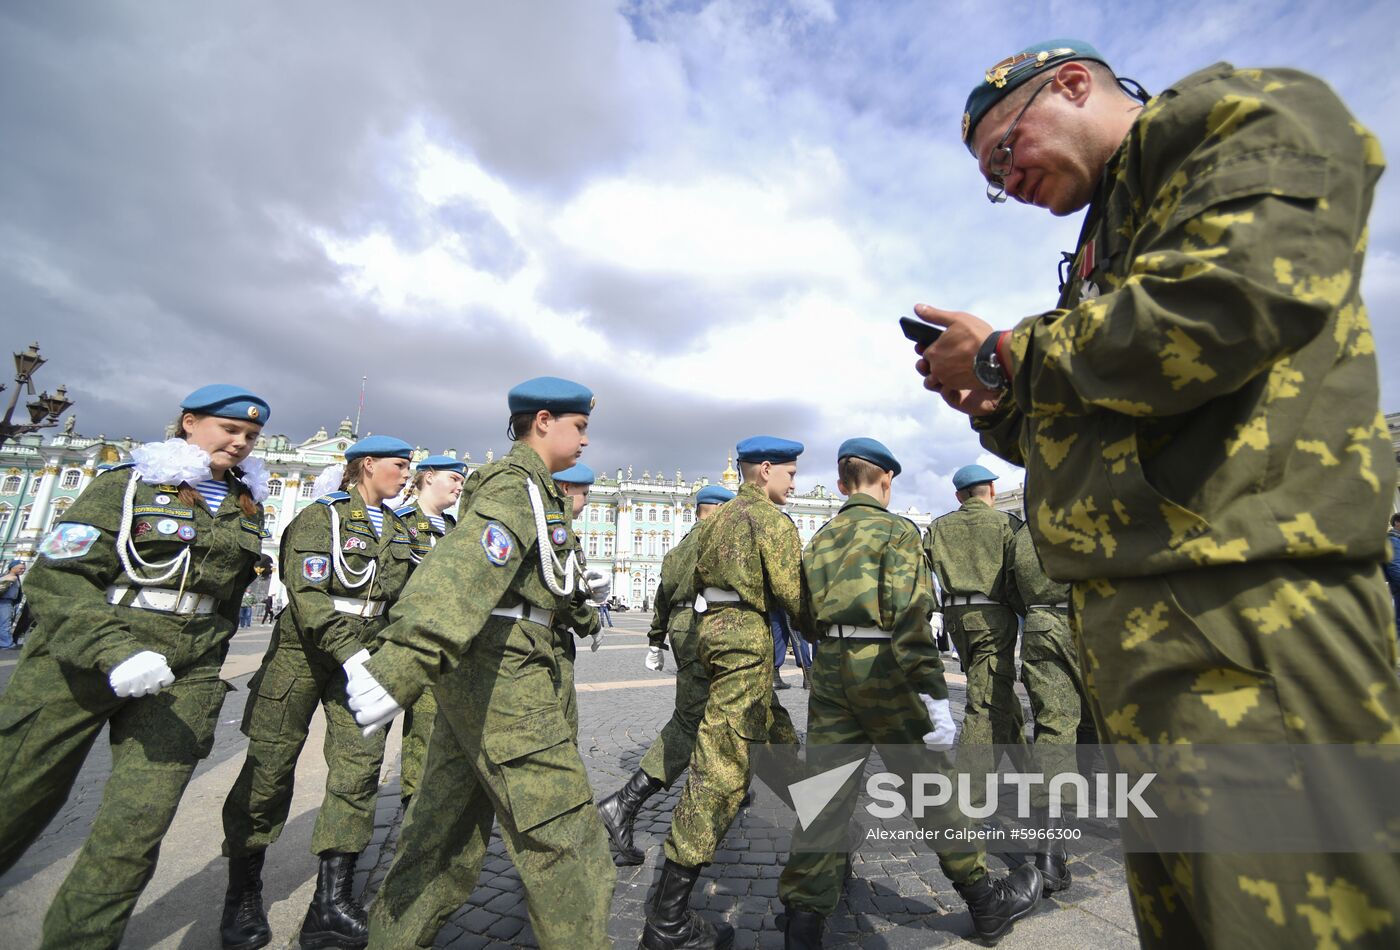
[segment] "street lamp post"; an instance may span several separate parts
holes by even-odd
[[[14,437],[57,425],[59,418],[74,404],[67,398],[66,385],[61,385],[52,396],[46,390],[25,405],[31,418],[28,423],[16,423],[11,421],[23,388],[31,397],[36,393],[32,378],[34,374],[46,361],[39,353],[38,344],[33,342],[26,351],[14,353],[15,371],[15,388],[0,424],[0,445]],[[5,386],[0,383],[0,392]]]

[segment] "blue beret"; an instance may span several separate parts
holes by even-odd
[[[410,459],[413,451],[413,446],[402,440],[388,436],[372,435],[357,441],[346,450],[345,455],[347,462],[363,457],[397,458]]]
[[[465,474],[465,462],[446,455],[430,455],[421,460],[416,467],[416,471],[442,470],[456,472],[460,474]]]
[[[1053,71],[1048,68],[1072,60],[1089,60],[1107,64],[1100,53],[1091,45],[1083,41],[1061,38],[1050,40],[1027,47],[1018,53],[999,62],[985,71],[984,78],[969,94],[962,119],[961,138],[970,150],[973,135],[979,123],[994,106],[1017,88],[1033,78]]]
[[[973,485],[992,482],[1000,477],[985,467],[977,464],[971,464],[958,469],[953,476],[954,489],[961,490]]]
[[[265,401],[243,388],[226,384],[211,384],[200,388],[189,394],[180,404],[181,409],[191,412],[247,421],[262,425],[270,419],[270,408]]]
[[[591,390],[575,382],[555,377],[544,376],[525,381],[512,388],[508,394],[509,413],[548,411],[553,414],[578,413],[589,415],[594,407],[596,400]]]
[[[803,453],[805,447],[800,442],[769,436],[753,436],[742,441],[736,446],[737,460],[741,462],[752,463],[767,461],[777,463],[784,463],[793,461]]]
[[[734,493],[720,485],[709,485],[700,489],[696,496],[695,501],[697,505],[715,505],[722,504],[734,498]]]
[[[845,457],[858,457],[874,464],[884,471],[891,471],[896,476],[901,473],[902,467],[885,445],[875,439],[864,437],[850,438],[842,443],[838,450],[837,457],[838,462]]]
[[[571,467],[559,472],[553,473],[552,478],[557,482],[563,482],[573,484],[589,485],[594,483],[596,476],[592,469],[581,463],[577,463]]]

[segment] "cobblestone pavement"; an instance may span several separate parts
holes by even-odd
[[[160,866],[133,918],[124,947],[215,948],[226,866],[220,856],[219,808],[242,762],[246,742],[238,731],[247,680],[266,645],[268,628],[260,627],[236,637],[223,675],[239,687],[225,704],[213,753],[196,774],[163,849]],[[920,844],[894,841],[858,848],[841,904],[827,922],[827,946],[874,948],[973,946],[966,907],[939,870],[936,856]],[[674,678],[643,669],[647,613],[614,613],[616,625],[597,654],[582,650],[577,665],[580,747],[599,798],[623,784],[670,713]],[[755,805],[742,812],[695,892],[693,906],[736,926],[738,948],[782,947],[777,886],[790,838],[792,815],[761,787]],[[1073,886],[1042,905],[998,945],[1005,948],[1137,947],[1119,852],[1101,844],[1075,851]],[[9,948],[36,946],[43,912],[87,833],[111,759],[103,739],[94,748],[65,809],[23,859],[0,880],[0,921]],[[269,852],[265,891],[277,947],[292,947],[314,883],[315,860],[308,852],[310,830],[324,782],[318,718],[298,771],[297,791],[286,833]],[[436,946],[454,948],[535,947],[519,877],[496,836],[474,895],[443,927]],[[643,866],[619,869],[610,933],[617,947],[635,947],[643,926],[643,903],[661,858],[661,846],[683,781],[647,801],[636,824],[637,842],[648,854]],[[373,842],[361,859],[358,883],[369,901],[392,861],[400,822],[397,727],[390,738]],[[801,734],[806,728],[806,696],[798,672],[784,665],[793,688],[779,694]],[[964,691],[953,660],[949,677],[954,709],[959,717]],[[9,680],[15,653],[0,653],[0,685]],[[1018,855],[991,855],[994,869],[1019,863]]]

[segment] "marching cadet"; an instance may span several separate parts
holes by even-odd
[[[932,582],[916,525],[888,510],[893,480],[902,469],[885,445],[871,438],[847,439],[838,450],[838,489],[849,498],[834,518],[813,537],[803,555],[804,592],[816,644],[807,730],[809,759],[821,757],[821,747],[872,744],[881,748],[886,767],[898,769],[911,746],[942,752],[953,746],[955,731],[942,664],[929,621],[934,609]],[[790,857],[779,881],[779,895],[786,908],[786,949],[820,948],[823,919],[836,909],[846,871],[847,854],[820,841],[827,835],[844,833],[858,797],[859,782],[849,782],[815,825],[795,828]],[[1028,863],[998,881],[989,876],[983,850],[939,852],[940,865],[968,905],[978,938],[995,941],[1033,909],[1042,887],[1038,870]],[[929,828],[949,828],[964,824],[955,804],[925,811]]]
[[[301,947],[362,947],[367,939],[366,913],[352,894],[356,859],[372,837],[375,805],[384,749],[384,734],[364,737],[346,703],[347,672],[353,659],[364,657],[387,620],[385,610],[397,599],[414,565],[413,536],[387,504],[407,483],[412,446],[400,439],[375,435],[357,441],[346,452],[340,490],[322,496],[295,516],[282,537],[278,569],[287,588],[288,606],[278,617],[263,663],[250,682],[242,730],[249,738],[247,758],[223,806],[224,852],[229,860],[229,882],[221,924],[225,950],[254,950],[272,939],[261,899],[261,872],[267,848],[280,836],[290,809],[296,765],[318,704],[326,715],[326,793],[313,830],[311,848],[320,860],[316,889],[301,929]]]
[[[971,416],[986,448],[1026,470],[1031,531],[1048,575],[1071,584],[1071,623],[1097,728],[1106,743],[1273,746],[1291,767],[1300,745],[1392,745],[1400,734],[1400,686],[1395,675],[1396,645],[1378,563],[1384,547],[1376,527],[1391,507],[1396,465],[1379,405],[1378,353],[1360,289],[1373,196],[1385,163],[1380,145],[1323,81],[1295,70],[1208,65],[1153,98],[1115,73],[1091,44],[1058,38],[1020,51],[987,68],[969,95],[960,130],[995,202],[1011,196],[1062,216],[1088,208],[1057,306],[1001,331],[974,315],[918,305],[916,313],[948,328],[917,365],[925,385]],[[1400,865],[1393,852],[1213,853],[1160,841],[1124,856],[1143,946],[1400,946]],[[1226,765],[1186,779],[1206,795],[1239,790]],[[1208,805],[1182,814],[1196,832],[1231,819]]]
[[[412,493],[410,502],[394,512],[409,529],[414,563],[419,563],[456,524],[456,518],[446,511],[455,505],[462,492],[465,475],[465,463],[446,455],[431,455],[417,463],[411,486]],[[401,801],[406,810],[419,783],[436,713],[436,705],[431,689],[425,689],[422,696],[404,713],[401,758]]]
[[[1022,525],[1015,534],[1007,588],[1014,607],[1024,618],[1021,653],[1021,679],[1027,691],[1034,719],[1033,742],[1037,757],[1037,770],[1047,775],[1074,771],[1077,767],[1076,744],[1095,745],[1097,737],[1085,698],[1082,673],[1069,626],[1069,585],[1054,581],[1045,574],[1028,525]],[[1036,856],[1046,895],[1069,887],[1071,879],[1065,838],[1046,838]],[[1032,786],[1031,799],[1039,828],[1055,829],[1060,823],[1049,815],[1046,783]],[[1067,810],[1076,803],[1073,784],[1062,789],[1061,808]]]
[[[568,611],[559,613],[555,619],[553,647],[560,670],[560,694],[564,703],[565,718],[569,722],[574,741],[577,742],[578,721],[574,673],[576,650],[575,638],[591,640],[590,651],[595,652],[600,648],[603,635],[599,608],[591,602],[585,590],[576,590]],[[572,552],[581,568],[587,567],[580,541],[572,531],[572,521],[577,518],[585,505],[596,476],[592,469],[582,463],[577,463],[566,470],[554,473],[553,477],[562,495],[569,501],[568,516],[565,520],[566,546]],[[559,529],[555,525],[551,533]]]
[[[695,565],[703,526],[718,507],[734,498],[734,493],[719,485],[706,485],[695,495],[697,524],[663,559],[652,624],[648,635],[649,645],[645,667],[656,672],[663,671],[667,638],[676,664],[676,689],[673,714],[644,755],[637,770],[622,788],[599,803],[599,810],[614,851],[614,862],[619,865],[635,865],[643,862],[645,854],[633,845],[633,823],[642,804],[663,787],[669,789],[689,765],[709,690],[709,678],[699,658],[695,639],[696,611]]]
[[[735,935],[729,924],[715,924],[689,911],[689,898],[702,867],[709,863],[737,814],[751,777],[749,741],[796,745],[797,737],[790,718],[772,690],[773,642],[766,616],[777,607],[798,618],[802,608],[799,536],[794,523],[780,510],[793,490],[801,442],[757,435],[739,443],[736,452],[744,482],[737,496],[713,514],[696,551],[695,584],[705,605],[696,630],[697,656],[711,684],[689,766],[689,775],[676,808],[665,847],[665,861],[647,904],[647,921],[640,945],[648,950],[729,947]]]
[[[610,581],[601,571],[583,571],[571,551],[567,524],[570,508],[551,475],[578,461],[595,399],[587,388],[567,380],[542,376],[518,385],[509,392],[510,433],[516,444],[505,457],[474,471],[458,524],[415,573],[374,656],[352,673],[349,698],[361,724],[376,730],[432,683],[440,709],[421,784],[405,820],[396,856],[370,911],[370,946],[391,949],[431,946],[443,922],[469,898],[479,875],[495,821],[525,886],[531,924],[542,948],[605,948],[615,872],[567,714],[553,631],[556,613],[570,611],[582,584],[594,604],[606,599]]]
[[[196,765],[211,750],[219,713],[228,687],[218,676],[265,536],[261,503],[267,492],[267,472],[260,461],[249,456],[270,413],[267,402],[240,387],[210,384],[182,400],[173,438],[134,448],[131,462],[100,473],[41,542],[25,588],[36,621],[19,664],[0,700],[0,873],[11,867],[63,806],[85,758],[104,727],[110,727],[112,766],[89,836],[46,914],[41,945],[46,948],[117,947],[132,911],[154,870],[159,848]]]
[[[924,547],[943,595],[942,614],[966,677],[965,713],[959,743],[964,746],[1024,746],[1024,718],[1019,698],[1015,695],[1015,651],[1018,628],[1017,617],[1008,604],[1007,569],[1011,560],[1011,543],[1020,519],[992,507],[995,473],[975,463],[958,469],[952,478],[960,508],[934,520],[925,533]],[[992,767],[989,756],[976,760]]]

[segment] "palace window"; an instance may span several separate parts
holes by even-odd
[[[608,557],[613,555],[613,537],[610,533],[603,535],[603,556]]]
[[[54,502],[47,524],[44,529],[46,531],[50,530],[56,524],[61,521],[68,508],[71,504],[71,499],[65,498],[61,498]]]
[[[264,507],[264,526],[266,530],[271,531],[275,528],[277,520],[277,512],[275,507],[269,506]]]
[[[74,489],[79,486],[81,479],[81,471],[78,469],[68,469],[63,473],[60,485],[61,489]]]
[[[10,495],[19,493],[21,488],[22,478],[20,475],[10,475],[5,478],[2,485],[0,485],[0,494]]]
[[[13,508],[7,504],[0,503],[0,541],[6,536],[14,515]]]
[[[598,537],[596,533],[591,533],[588,535],[587,550],[588,557],[596,557],[598,554]]]
[[[686,525],[692,523],[692,513],[690,509],[686,509],[683,514],[683,521]]]
[[[663,523],[670,523],[671,519],[671,511],[669,507],[663,509],[662,514],[662,519]]]
[[[268,497],[276,498],[281,497],[283,490],[283,482],[279,479],[270,479],[268,483]]]
[[[642,546],[643,534],[641,530],[634,531],[633,542],[633,551],[640,553]]]
[[[657,520],[656,508],[654,506],[648,508],[648,515],[647,520],[653,522]]]
[[[657,536],[655,532],[650,532],[647,536],[647,543],[646,554],[653,557],[657,555]]]
[[[669,552],[671,548],[671,533],[668,531],[662,533],[662,553],[664,554]]]
[[[313,498],[314,483],[313,479],[307,478],[302,481],[300,492],[300,498]]]

